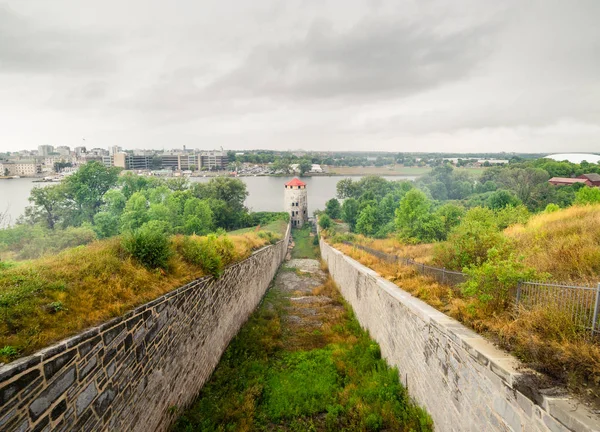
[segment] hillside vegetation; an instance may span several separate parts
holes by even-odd
[[[9,361],[21,355],[29,354],[53,342],[122,314],[173,289],[204,275],[219,276],[227,265],[247,258],[254,250],[282,239],[281,231],[276,232],[260,230],[232,236],[225,235],[191,236],[155,237],[143,231],[131,234],[131,238],[114,237],[64,251],[57,255],[26,262],[8,264],[0,262],[0,361]]]
[[[600,205],[590,205],[586,206],[576,206],[566,209],[534,216],[525,224],[513,225],[505,230],[506,236],[514,241],[514,247],[523,254],[525,263],[541,272],[551,274],[553,279],[561,281],[600,282]]]

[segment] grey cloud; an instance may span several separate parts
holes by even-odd
[[[111,59],[106,46],[112,38],[104,36],[73,29],[57,28],[42,25],[17,14],[7,7],[0,5],[0,73],[28,73],[33,74],[56,73],[91,73],[108,70],[111,66]]]
[[[267,45],[256,48],[239,67],[217,80],[206,89],[208,94],[268,96],[287,96],[295,98],[311,98],[324,99],[342,97],[387,97],[410,94],[466,77],[486,55],[494,29],[494,25],[466,29],[448,34],[441,34],[432,29],[415,24],[370,20],[361,23],[344,32],[336,32],[329,25],[322,23],[313,25],[303,40],[273,46]]]

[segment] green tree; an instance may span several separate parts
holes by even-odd
[[[359,205],[358,201],[354,198],[346,198],[343,203],[342,208],[342,217],[343,221],[349,224],[351,231],[354,231],[359,212]]]
[[[311,161],[306,159],[303,159],[299,162],[298,167],[300,174],[300,176],[302,176],[306,173],[310,171],[312,167],[312,165]]]
[[[331,227],[332,223],[331,218],[326,214],[322,214],[319,218],[319,226],[323,229],[327,229]]]
[[[357,220],[356,225],[356,232],[357,232],[366,236],[373,236],[376,232],[378,228],[378,221],[377,208],[370,205],[367,205],[360,213]]]
[[[595,204],[600,203],[600,188],[594,187],[583,187],[576,193],[575,198],[574,204],[579,205]]]
[[[334,198],[332,198],[326,202],[326,209],[325,211],[328,216],[333,219],[340,219],[341,217],[341,208],[340,204],[338,200]]]
[[[512,191],[504,190],[497,190],[490,195],[487,201],[488,207],[495,209],[501,209],[505,207],[510,206],[515,207],[521,204],[521,202]]]
[[[60,219],[63,208],[65,197],[64,198],[65,189],[63,185],[56,185],[58,186],[39,187],[33,188],[30,193],[29,201],[33,203],[33,208],[28,212],[29,220],[35,223],[40,219],[48,229],[54,229],[56,224]]]
[[[442,239],[444,236],[444,229],[442,221],[439,217],[431,212],[431,203],[427,197],[422,191],[414,189],[408,192],[401,201],[396,213],[395,224],[400,235],[405,241],[414,242],[429,242]]]
[[[218,177],[210,180],[208,183],[195,183],[191,188],[191,193],[196,197],[202,200],[207,200],[214,216],[215,226],[227,229],[234,229],[243,226],[248,218],[248,209],[243,205],[248,194],[245,183],[238,179],[226,177]]]
[[[139,192],[135,192],[128,200],[121,218],[121,231],[132,231],[141,227],[144,223],[148,221],[149,217],[147,209],[148,209],[148,205],[147,200],[143,193]]]
[[[68,224],[77,224],[86,219],[93,223],[93,216],[99,211],[100,207],[103,203],[103,197],[106,192],[117,184],[119,169],[114,167],[108,168],[96,161],[92,161],[81,166],[76,173],[66,178],[63,184],[65,188],[66,195],[72,200],[76,214],[72,216],[72,221]]]
[[[184,233],[189,235],[193,234],[200,235],[208,234],[213,228],[213,214],[208,203],[197,198],[190,198],[185,202],[183,218],[184,216]]]
[[[448,235],[454,227],[458,226],[461,220],[465,213],[464,208],[451,203],[447,203],[438,208],[435,213],[440,219],[442,223],[444,232],[444,238]]]
[[[358,188],[355,182],[350,178],[339,180],[336,186],[337,192],[337,197],[341,199],[350,198],[357,198],[357,192]]]

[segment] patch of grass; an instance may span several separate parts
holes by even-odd
[[[0,346],[12,346],[20,355],[27,355],[54,342],[120,315],[173,289],[209,273],[202,258],[196,261],[186,259],[180,251],[185,236],[176,236],[170,239],[171,253],[164,268],[153,269],[145,266],[124,251],[119,236],[67,250],[57,255],[0,267]],[[228,236],[228,242],[220,241],[212,247],[219,256],[221,265],[225,265],[245,259],[255,250],[270,243],[268,236],[264,238],[253,232],[235,236]],[[7,362],[13,360],[17,354],[0,351],[0,361]]]
[[[506,236],[515,241],[515,249],[521,251],[525,258],[525,263],[535,268],[539,271],[551,274],[555,280],[597,283],[600,278],[600,205],[588,205],[586,206],[576,206],[550,213],[541,214],[534,216],[524,225],[514,225],[505,230]]]
[[[404,388],[400,383],[397,370],[389,367],[381,357],[379,348],[360,327],[351,310],[347,305],[336,314],[327,314],[327,319],[316,335],[312,329],[290,329],[285,319],[289,301],[281,291],[269,290],[263,303],[229,345],[211,379],[206,383],[194,405],[180,418],[174,427],[175,431],[341,431],[391,430],[396,431],[432,431],[432,421],[424,411],[413,404]],[[314,289],[313,295],[328,295],[336,302],[341,302],[341,297],[332,281],[328,280],[323,286]]]
[[[319,259],[320,255],[318,245],[314,245],[311,235],[311,228],[309,224],[305,224],[301,229],[292,229],[292,236],[295,244],[292,253],[292,258],[296,258]]]
[[[287,229],[288,222],[284,220],[277,220],[264,225],[260,225],[253,227],[244,228],[233,231],[228,232],[229,235],[240,235],[245,233],[262,231],[269,232],[276,234],[280,236],[284,236]]]

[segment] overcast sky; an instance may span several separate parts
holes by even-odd
[[[288,149],[470,152],[474,151],[541,152],[600,151],[600,0],[533,0],[529,1],[465,0],[366,1],[342,0],[237,0],[20,0],[0,2],[0,151],[34,148],[41,144],[78,146],[85,137],[87,147],[162,148]]]

